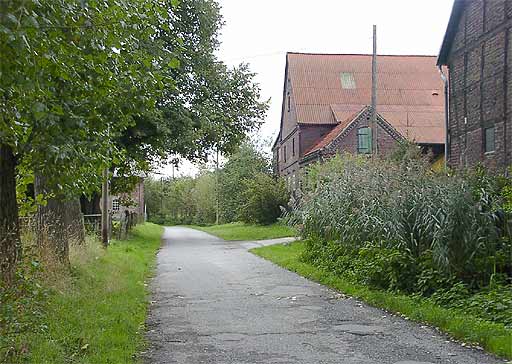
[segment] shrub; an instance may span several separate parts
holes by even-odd
[[[265,173],[257,173],[252,180],[245,180],[245,186],[242,199],[244,203],[242,206],[240,214],[242,221],[249,223],[266,224],[271,224],[277,221],[281,214],[281,207],[286,206],[289,199],[289,195],[285,183],[282,179],[273,177]]]
[[[410,157],[403,153],[393,160],[371,159],[361,156],[343,155],[313,166],[308,172],[303,195],[296,208],[285,216],[289,223],[300,227],[305,238],[310,239],[304,259],[347,275],[353,275],[355,279],[375,287],[413,292],[428,296],[437,290],[450,288],[456,281],[466,285],[471,292],[486,287],[497,274],[511,274],[510,214],[505,210],[508,181],[485,174],[482,170],[457,174],[432,172],[426,158]]]

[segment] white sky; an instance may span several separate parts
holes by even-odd
[[[263,100],[271,98],[269,111],[259,134],[264,138],[275,137],[279,129],[285,64],[285,55],[287,51],[318,53],[372,53],[372,25],[377,24],[378,54],[402,54],[437,55],[446,29],[453,1],[449,0],[270,0],[218,0],[225,23],[222,29],[220,39],[222,43],[218,53],[219,59],[230,65],[237,65],[242,62],[250,64],[251,71],[257,73],[256,80],[260,85]],[[197,169],[189,163],[183,162],[180,168],[179,174],[194,174]],[[164,167],[159,171],[166,175],[171,175],[171,167]]]

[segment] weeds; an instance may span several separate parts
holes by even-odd
[[[32,256],[25,255],[25,260],[20,266],[16,288],[0,291],[0,363],[16,364],[21,363],[103,363],[112,362],[132,363],[137,350],[142,343],[142,328],[146,311],[146,289],[144,283],[153,266],[155,253],[159,246],[162,228],[151,224],[147,224],[134,229],[134,236],[127,241],[114,241],[108,250],[104,250],[96,237],[88,237],[83,245],[70,245],[70,264],[58,264],[53,260],[40,260],[41,256],[48,256],[44,252],[40,255],[35,247]],[[28,233],[24,237],[25,246],[34,247],[33,235]]]
[[[416,155],[390,160],[370,160],[364,157],[347,155],[339,156],[311,168],[306,179],[303,197],[294,210],[288,213],[286,220],[292,225],[301,227],[302,236],[307,239],[302,260],[342,276],[352,282],[380,289],[428,297],[446,307],[468,307],[477,317],[509,325],[512,306],[512,242],[510,232],[512,216],[508,208],[511,180],[486,174],[483,170],[454,174],[450,172],[437,173],[430,170],[428,161]]]

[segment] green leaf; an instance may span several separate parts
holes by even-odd
[[[172,58],[170,62],[168,64],[169,67],[173,69],[176,69],[180,67],[180,60],[176,58]]]

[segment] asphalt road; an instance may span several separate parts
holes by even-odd
[[[163,247],[158,256],[157,274],[152,284],[153,296],[147,325],[150,348],[142,356],[147,364],[180,363],[186,364],[207,363],[301,363],[308,364],[339,363],[362,364],[493,364],[505,362],[476,350],[463,347],[431,329],[408,321],[344,296],[274,265],[248,252],[251,243],[227,242],[199,231],[177,227],[166,228]]]

